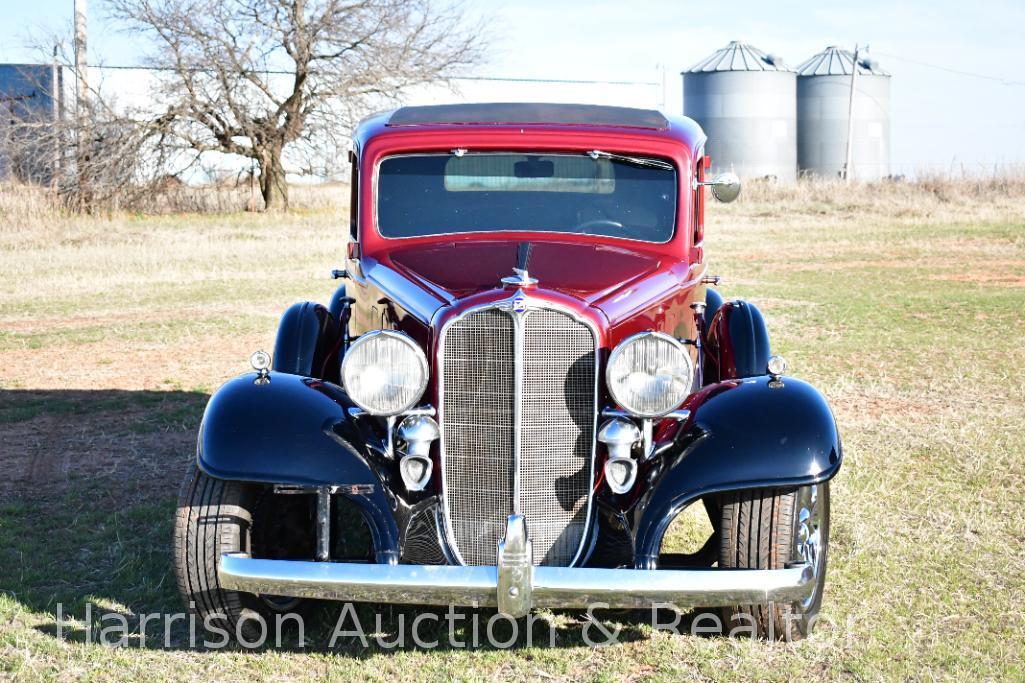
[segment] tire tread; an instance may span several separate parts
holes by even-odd
[[[217,571],[217,560],[223,552],[248,550],[247,539],[251,516],[247,503],[252,494],[251,487],[240,483],[223,481],[206,476],[193,461],[183,480],[179,493],[175,522],[172,560],[177,587],[190,613],[195,614],[199,623],[204,626],[208,621],[226,629],[233,635],[238,633],[239,623],[256,614],[266,616],[258,597],[220,587]],[[241,632],[249,638],[249,624],[243,624]]]
[[[793,530],[794,489],[756,489],[727,492],[721,498],[720,563],[720,568],[777,569],[785,567],[789,559]],[[800,637],[794,625],[795,619],[789,616],[792,610],[790,605],[768,605],[744,604],[723,608],[722,613],[724,632],[728,633],[733,628],[754,626],[759,637],[771,639],[794,639]],[[782,632],[789,625],[790,634]]]

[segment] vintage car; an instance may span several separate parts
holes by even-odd
[[[603,106],[520,104],[410,106],[366,118],[353,135],[350,232],[343,284],[326,304],[296,303],[282,317],[273,354],[253,354],[254,371],[227,382],[209,401],[199,432],[197,458],[183,485],[176,524],[175,563],[181,593],[198,614],[238,625],[241,620],[294,610],[308,599],[490,607],[519,618],[535,607],[580,609],[603,604],[613,608],[713,608],[725,627],[751,626],[764,637],[800,637],[808,633],[822,601],[829,531],[829,481],[841,468],[841,444],[830,408],[814,387],[786,375],[784,359],[771,355],[764,317],[751,302],[722,299],[704,261],[705,188],[726,202],[740,193],[739,180],[730,173],[706,181],[705,135],[694,121],[649,110]],[[663,551],[663,538],[674,519],[690,505],[703,506],[714,530],[702,548],[686,554]]]

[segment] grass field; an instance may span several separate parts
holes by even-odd
[[[833,487],[833,533],[823,621],[811,641],[781,645],[654,632],[643,614],[603,614],[608,628],[621,627],[620,644],[593,649],[581,644],[581,615],[545,615],[559,627],[555,647],[388,651],[351,642],[326,649],[336,613],[324,608],[307,645],[274,650],[190,650],[180,628],[167,649],[153,636],[118,648],[85,642],[85,607],[128,615],[179,610],[168,553],[175,498],[206,398],[222,381],[246,369],[250,351],[271,348],[278,315],[295,299],[324,299],[334,287],[327,272],[340,264],[344,214],[322,206],[281,216],[253,214],[76,217],[0,214],[0,676],[15,678],[175,679],[328,677],[388,680],[416,678],[771,679],[988,679],[1025,677],[1025,322],[1025,189],[1018,183],[751,188],[737,205],[711,207],[707,254],[725,297],[748,297],[765,311],[776,351],[787,356],[793,373],[818,385],[833,405],[844,439],[846,462]],[[384,608],[383,631],[392,633],[418,610]],[[58,638],[57,605],[73,617]]]

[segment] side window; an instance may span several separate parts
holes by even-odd
[[[703,240],[704,232],[705,203],[706,193],[704,187],[698,186],[695,190],[693,205],[693,243],[698,244]],[[706,172],[710,166],[710,157],[706,156],[702,156],[697,160],[695,171],[695,176],[699,184],[704,181],[706,176]]]
[[[358,241],[358,215],[359,193],[359,163],[358,154],[354,151],[350,151],[349,159],[351,166],[350,195],[350,238],[352,242]]]

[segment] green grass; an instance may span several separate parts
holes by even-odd
[[[556,629],[556,646],[434,650],[365,648],[351,639],[327,649],[338,608],[318,611],[306,644],[259,652],[190,650],[182,628],[175,629],[169,650],[134,636],[123,649],[84,642],[83,623],[71,624],[64,640],[56,638],[56,603],[80,618],[87,607],[130,615],[178,609],[167,553],[177,484],[189,456],[207,392],[244,367],[247,352],[272,343],[276,318],[293,299],[325,298],[333,286],[325,274],[339,263],[344,220],[337,212],[315,211],[281,217],[238,215],[60,220],[57,225],[0,226],[0,269],[18,276],[0,286],[0,437],[7,482],[0,495],[0,677],[188,680],[226,677],[363,679],[456,678],[717,679],[1025,679],[1025,507],[1025,344],[1025,196],[976,205],[974,196],[914,196],[870,187],[867,199],[853,193],[810,198],[764,189],[729,207],[712,206],[706,253],[725,297],[749,297],[765,312],[775,350],[787,356],[793,373],[817,384],[832,404],[844,439],[845,464],[833,487],[833,530],[823,621],[811,641],[785,645],[653,632],[646,614],[602,614],[603,624],[622,629],[620,644],[594,649],[582,643],[583,617],[576,613],[542,614]],[[419,613],[417,609],[379,608],[384,633],[395,635]],[[361,622],[373,624],[374,608],[360,607]],[[672,541],[684,542],[691,531],[678,526]]]

